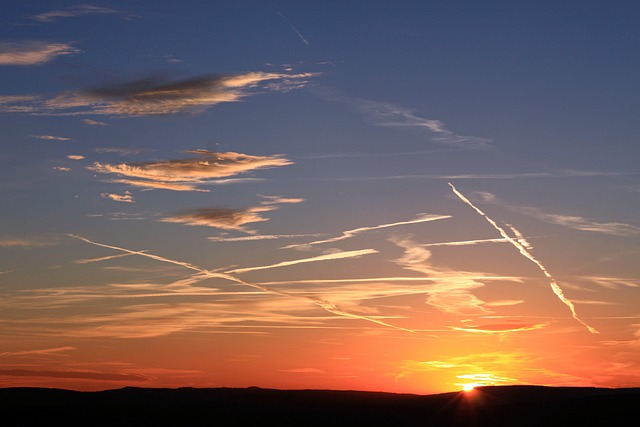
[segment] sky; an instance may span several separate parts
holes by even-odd
[[[638,103],[640,92],[640,3],[633,1],[168,1],[27,1],[1,2],[0,13],[0,387],[28,386],[96,390],[126,387],[258,387],[286,389],[344,389],[428,394],[459,390],[466,386],[528,384],[559,386],[640,387],[640,157]]]

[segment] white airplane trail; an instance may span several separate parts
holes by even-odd
[[[344,252],[332,253],[310,258],[282,262],[275,264],[263,266],[251,267],[234,269],[226,271],[226,273],[242,273],[250,271],[261,270],[294,265],[302,263],[341,259],[357,257],[378,252],[377,250],[371,249],[366,249],[362,250],[357,250]]]
[[[85,242],[89,244],[119,251],[134,255],[138,255],[159,261],[181,266],[185,268],[199,272],[209,277],[225,279],[230,281],[257,289],[269,294],[307,300],[326,311],[339,316],[363,320],[387,327],[408,332],[415,333],[415,331],[390,324],[374,318],[344,311],[338,308],[334,303],[316,296],[298,295],[258,284],[245,281],[238,278],[230,274],[213,271],[202,268],[187,262],[174,260],[149,253],[145,251],[135,251],[120,247],[101,243],[93,241],[81,236],[72,234],[67,234],[71,237]]]
[[[283,249],[293,248],[306,245],[316,245],[326,243],[330,243],[350,238],[358,234],[368,231],[399,226],[433,221],[451,218],[451,215],[433,215],[423,214],[412,220],[402,221],[398,222],[358,228],[350,230],[343,231],[341,235],[339,236],[328,239],[310,242],[305,244],[296,244],[283,247]]]
[[[578,317],[574,304],[570,300],[566,298],[562,290],[555,280],[540,261],[535,258],[524,245],[507,234],[505,230],[501,227],[481,210],[474,205],[461,193],[455,188],[453,184],[448,183],[456,196],[465,203],[474,209],[479,214],[485,218],[500,234],[505,239],[517,248],[522,255],[538,266],[538,267],[548,279],[551,287],[556,296],[570,309],[573,318],[585,327],[590,333],[595,334],[599,333],[598,331],[586,323]]]

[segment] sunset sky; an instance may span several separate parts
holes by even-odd
[[[30,386],[96,390],[125,387],[243,387],[347,389],[429,394],[459,390],[469,384],[640,387],[640,53],[640,3],[635,1],[231,1],[26,1],[2,1],[0,16],[0,387]]]

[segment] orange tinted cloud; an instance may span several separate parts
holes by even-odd
[[[0,41],[0,65],[15,65],[22,66],[43,64],[52,60],[59,56],[74,54],[82,52],[67,43],[56,43],[33,40],[31,41],[20,41],[16,42]]]
[[[197,184],[206,183],[213,179],[226,178],[256,170],[283,166],[292,164],[292,162],[278,155],[270,156],[255,156],[232,152],[213,152],[206,150],[190,150],[185,153],[196,154],[198,157],[184,159],[148,162],[109,164],[97,162],[87,168],[98,173],[118,175],[127,178],[113,182],[117,182],[149,188],[161,188],[180,191],[207,191],[197,189]]]
[[[161,220],[164,222],[179,223],[194,226],[205,226],[229,230],[235,230],[250,233],[255,233],[243,226],[250,223],[267,221],[268,219],[260,215],[261,212],[270,211],[276,209],[275,207],[263,206],[258,206],[245,209],[207,208],[189,210]]]

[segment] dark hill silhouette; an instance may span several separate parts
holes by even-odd
[[[207,389],[185,388],[172,389],[128,388],[95,392],[81,392],[57,389],[35,388],[0,388],[0,425],[7,427],[56,425],[73,426],[233,426],[359,427],[450,426],[624,426],[637,417],[640,406],[640,388],[615,389],[529,386],[502,386],[497,387],[480,387],[469,393],[458,392],[424,396],[420,395],[328,390],[278,390],[253,387],[243,389],[223,388]]]

